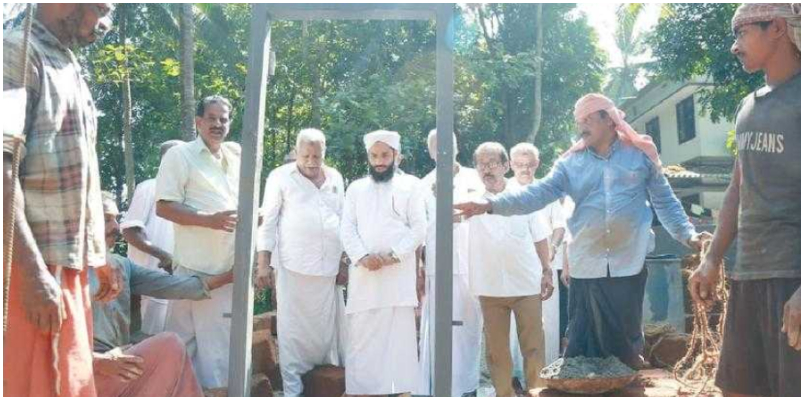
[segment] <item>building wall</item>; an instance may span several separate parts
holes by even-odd
[[[624,105],[628,120],[639,133],[646,133],[646,123],[658,116],[660,128],[661,146],[661,157],[665,165],[679,164],[700,157],[725,157],[730,156],[725,146],[727,134],[733,127],[732,122],[724,120],[715,123],[710,120],[709,115],[703,108],[699,98],[695,93],[705,83],[701,82],[692,82],[687,84],[673,83],[662,83],[641,92],[638,98],[629,102]],[[676,105],[691,95],[695,97],[695,137],[679,145]]]

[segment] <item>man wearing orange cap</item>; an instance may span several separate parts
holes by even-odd
[[[663,225],[676,240],[691,247],[699,247],[700,239],[662,172],[658,153],[649,136],[637,134],[624,119],[624,113],[615,107],[611,100],[600,94],[590,94],[581,98],[575,105],[575,117],[582,140],[575,144],[555,165],[547,177],[516,192],[508,192],[480,201],[458,204],[454,206],[466,217],[486,213],[505,215],[518,215],[532,213],[565,196],[569,196],[577,206],[567,225],[574,241],[569,245],[569,261],[572,266],[569,305],[571,317],[568,329],[568,345],[564,356],[606,357],[612,354],[631,367],[638,368],[643,364],[641,353],[644,343],[642,328],[642,307],[647,272],[644,268],[645,256],[654,248],[654,235],[651,230],[652,214],[649,200]]]
[[[739,153],[721,211],[713,242],[703,263],[690,278],[692,300],[708,304],[713,301],[715,287],[722,278],[719,265],[727,248],[737,237],[737,258],[735,266],[725,272],[730,285],[726,323],[719,366],[715,383],[727,395],[801,397],[800,283],[801,275],[801,149],[800,4],[774,4],[752,3],[739,7],[732,20],[735,41],[732,50],[748,73],[763,71],[767,85],[744,97],[736,116],[736,135]]]

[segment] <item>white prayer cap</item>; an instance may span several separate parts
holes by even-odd
[[[364,136],[363,140],[367,151],[375,144],[378,142],[382,142],[392,148],[398,152],[402,151],[401,150],[401,145],[400,136],[397,132],[384,130],[379,130],[368,133]]]

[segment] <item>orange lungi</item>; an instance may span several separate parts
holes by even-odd
[[[55,383],[54,360],[50,333],[42,333],[26,318],[22,303],[21,271],[13,265],[8,308],[8,328],[4,336],[3,396],[56,396]],[[92,318],[87,269],[80,271],[64,268],[61,277],[62,300],[66,317],[63,321],[57,348],[61,396],[96,396],[92,364]],[[51,274],[56,270],[51,266]]]

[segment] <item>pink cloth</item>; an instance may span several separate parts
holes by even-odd
[[[776,18],[784,18],[788,26],[788,35],[792,41],[800,51],[801,13],[801,3],[747,3],[740,6],[736,11],[732,20],[732,29],[735,29],[743,25],[760,22],[770,21]]]
[[[648,158],[658,167],[662,167],[657,148],[652,139],[649,135],[642,135],[636,132],[625,120],[625,113],[617,108],[615,104],[608,98],[602,94],[592,93],[584,96],[576,102],[574,114],[575,120],[579,123],[591,114],[602,110],[607,112],[614,123],[620,140],[627,144],[632,145],[636,147],[648,156]],[[586,148],[586,144],[583,140],[579,140],[563,155],[566,156],[574,152],[580,151]]]
[[[27,319],[22,303],[23,294],[20,284],[23,279],[19,265],[13,265],[9,298],[8,329],[4,336],[3,347],[3,397],[56,397],[56,375],[53,364],[52,336],[41,332]],[[87,397],[96,395],[92,369],[92,314],[88,284],[87,267],[81,270],[63,268],[61,274],[62,300],[66,316],[59,335],[57,348],[58,356],[59,394],[63,396],[76,397]],[[53,274],[56,268],[50,267]]]
[[[163,332],[148,339],[124,351],[125,354],[138,356],[144,359],[144,373],[137,379],[130,382],[124,382],[118,377],[112,377],[95,373],[95,380],[98,396],[111,397],[203,397],[203,392],[198,382],[190,359],[187,355],[184,344],[175,333]]]

